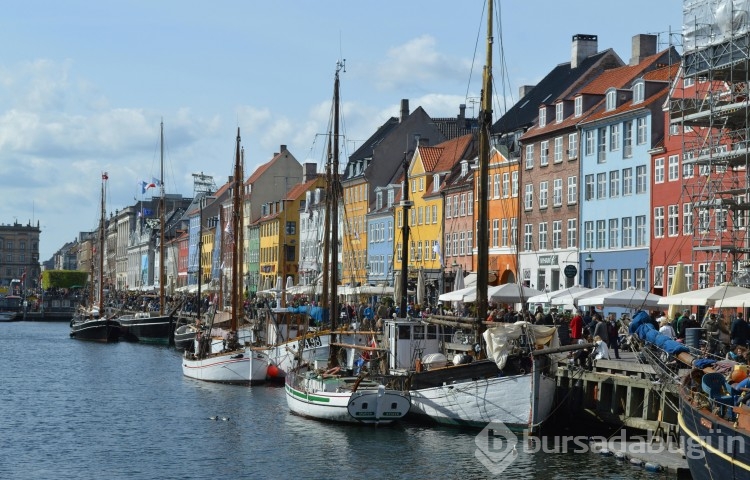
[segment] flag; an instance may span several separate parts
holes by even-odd
[[[155,187],[160,187],[162,182],[154,177],[152,177],[151,184],[152,185]]]
[[[441,252],[440,243],[436,240],[433,245],[433,250],[437,255],[439,259],[441,267],[444,267],[443,257]]]
[[[102,179],[104,180],[108,180],[108,176],[107,172],[103,172],[102,175]]]
[[[142,181],[140,183],[142,191],[142,194],[146,193],[146,191],[150,188],[155,188],[156,186],[157,185],[152,182]]]
[[[26,268],[24,268],[24,270],[21,276],[21,283],[22,285],[25,284],[26,272]]]
[[[143,215],[144,217],[148,217],[153,215],[153,211],[152,210],[147,208],[143,208]]]

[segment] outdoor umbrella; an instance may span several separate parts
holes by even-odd
[[[591,289],[579,286],[575,286],[568,288],[532,296],[526,300],[530,303],[550,303],[554,300],[560,298],[562,299],[562,303],[568,303],[574,295],[580,292],[589,292]]]
[[[715,303],[734,296],[750,293],[750,289],[729,284],[723,284],[718,286],[701,289],[668,296],[662,297],[658,304],[663,305],[696,306],[714,306]]]
[[[416,290],[416,303],[421,306],[425,305],[424,304],[425,298],[425,287],[424,274],[421,266],[418,271],[417,283]]]
[[[627,289],[608,294],[591,296],[579,299],[578,306],[591,306],[600,305],[604,307],[616,307],[635,308],[654,307],[658,305],[662,297],[632,287]]]
[[[501,285],[488,288],[488,302],[505,303],[526,303],[530,297],[542,294],[543,292],[514,283],[509,283]]]
[[[684,266],[682,262],[678,262],[674,272],[672,283],[669,292],[669,296],[673,296],[687,291],[687,279],[686,281]],[[674,319],[679,310],[679,306],[674,304],[669,306],[667,318]]]
[[[439,301],[448,302],[466,302],[467,296],[472,296],[475,300],[476,294],[476,286],[471,286],[462,289],[456,290],[442,294],[438,298]]]

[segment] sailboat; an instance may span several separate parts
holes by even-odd
[[[211,334],[217,306],[215,302],[209,315],[208,329],[205,333],[200,332],[195,336],[193,352],[186,351],[182,359],[183,374],[187,377],[205,381],[245,385],[261,383],[265,381],[268,364],[267,357],[261,353],[253,351],[249,346],[243,345],[238,336],[239,322],[243,314],[243,292],[241,278],[241,232],[243,227],[242,214],[243,172],[241,154],[241,142],[240,131],[238,127],[236,142],[236,151],[232,187],[232,204],[231,217],[228,221],[231,229],[232,272],[230,289],[231,307],[229,332],[224,338],[214,338]]]
[[[338,310],[337,277],[338,245],[338,204],[340,192],[339,173],[339,74],[344,64],[338,61],[334,84],[333,133],[329,138],[329,161],[326,170],[327,185],[325,226],[323,252],[323,296],[322,303],[330,316],[331,331],[327,369],[317,368],[301,361],[295,370],[288,372],[285,379],[285,387],[287,403],[291,411],[298,415],[326,421],[361,423],[390,423],[403,417],[408,413],[410,406],[409,398],[406,392],[388,389],[381,383],[367,379],[363,375],[355,376],[339,375],[345,371],[338,363],[338,348],[336,344],[336,327]]]
[[[170,313],[165,313],[166,298],[165,293],[165,260],[164,256],[166,223],[165,216],[165,196],[163,164],[164,156],[164,125],[161,121],[160,128],[160,163],[161,167],[160,176],[160,226],[159,269],[158,275],[159,283],[159,311],[135,312],[121,315],[117,318],[121,325],[124,338],[128,340],[144,343],[160,344],[167,345],[173,342],[173,336],[175,321],[176,307]]]
[[[92,273],[96,273],[96,281],[92,276],[91,285],[96,287],[89,296],[90,304],[86,307],[81,306],[70,322],[70,338],[108,343],[118,341],[120,334],[120,324],[115,320],[107,316],[104,307],[104,283],[103,279],[106,211],[105,207],[106,189],[106,183],[108,179],[108,175],[105,171],[102,175],[100,220],[98,231],[98,245],[92,258]],[[96,268],[94,268],[94,256],[96,260]]]
[[[420,417],[440,424],[484,428],[491,422],[500,422],[513,431],[533,431],[539,429],[552,410],[556,385],[553,356],[559,345],[556,328],[521,322],[510,324],[496,324],[487,330],[483,322],[487,316],[489,247],[488,218],[488,168],[490,157],[490,133],[492,125],[491,91],[493,0],[489,0],[487,14],[487,56],[483,79],[480,120],[477,191],[477,253],[476,318],[441,318],[435,315],[428,317],[424,323],[405,318],[390,319],[384,324],[389,375],[383,380],[394,387],[408,391],[411,399],[410,417]],[[400,311],[406,312],[407,267],[409,260],[407,222],[403,222],[403,239]],[[406,219],[411,204],[405,187],[401,205]],[[447,338],[441,331],[443,327],[451,327],[456,333]],[[405,184],[408,185],[408,165],[404,164]],[[523,297],[516,303],[524,303]]]

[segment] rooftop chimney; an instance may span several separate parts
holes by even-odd
[[[536,85],[524,85],[520,87],[519,88],[519,99],[520,99],[526,96],[535,86]]]
[[[598,37],[595,35],[577,34],[572,37],[571,68],[577,68],[581,62],[590,56],[596,54],[598,50]]]
[[[465,120],[465,115],[466,105],[464,104],[460,104],[459,106],[459,110],[458,121],[462,121]]]
[[[315,179],[317,175],[316,168],[317,167],[316,163],[310,162],[304,163],[304,182],[306,182]]]
[[[657,53],[657,36],[649,34],[637,34],[632,37],[630,66],[636,65],[643,61],[647,57]]]
[[[409,115],[409,100],[407,99],[402,99],[401,101],[400,114],[400,118],[399,122],[402,123]]]

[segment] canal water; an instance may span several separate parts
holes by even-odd
[[[507,451],[483,437],[477,442],[478,431],[405,423],[387,427],[325,424],[289,414],[283,388],[270,386],[248,387],[213,385],[182,377],[180,354],[169,348],[129,343],[99,344],[70,339],[68,323],[16,322],[0,324],[0,362],[0,479],[281,479],[285,478],[430,479],[520,478],[571,479],[644,479],[665,478],[664,474],[654,474],[591,452],[544,453],[527,451],[522,437],[515,451]],[[508,464],[498,477],[492,475],[502,467],[501,460]]]

